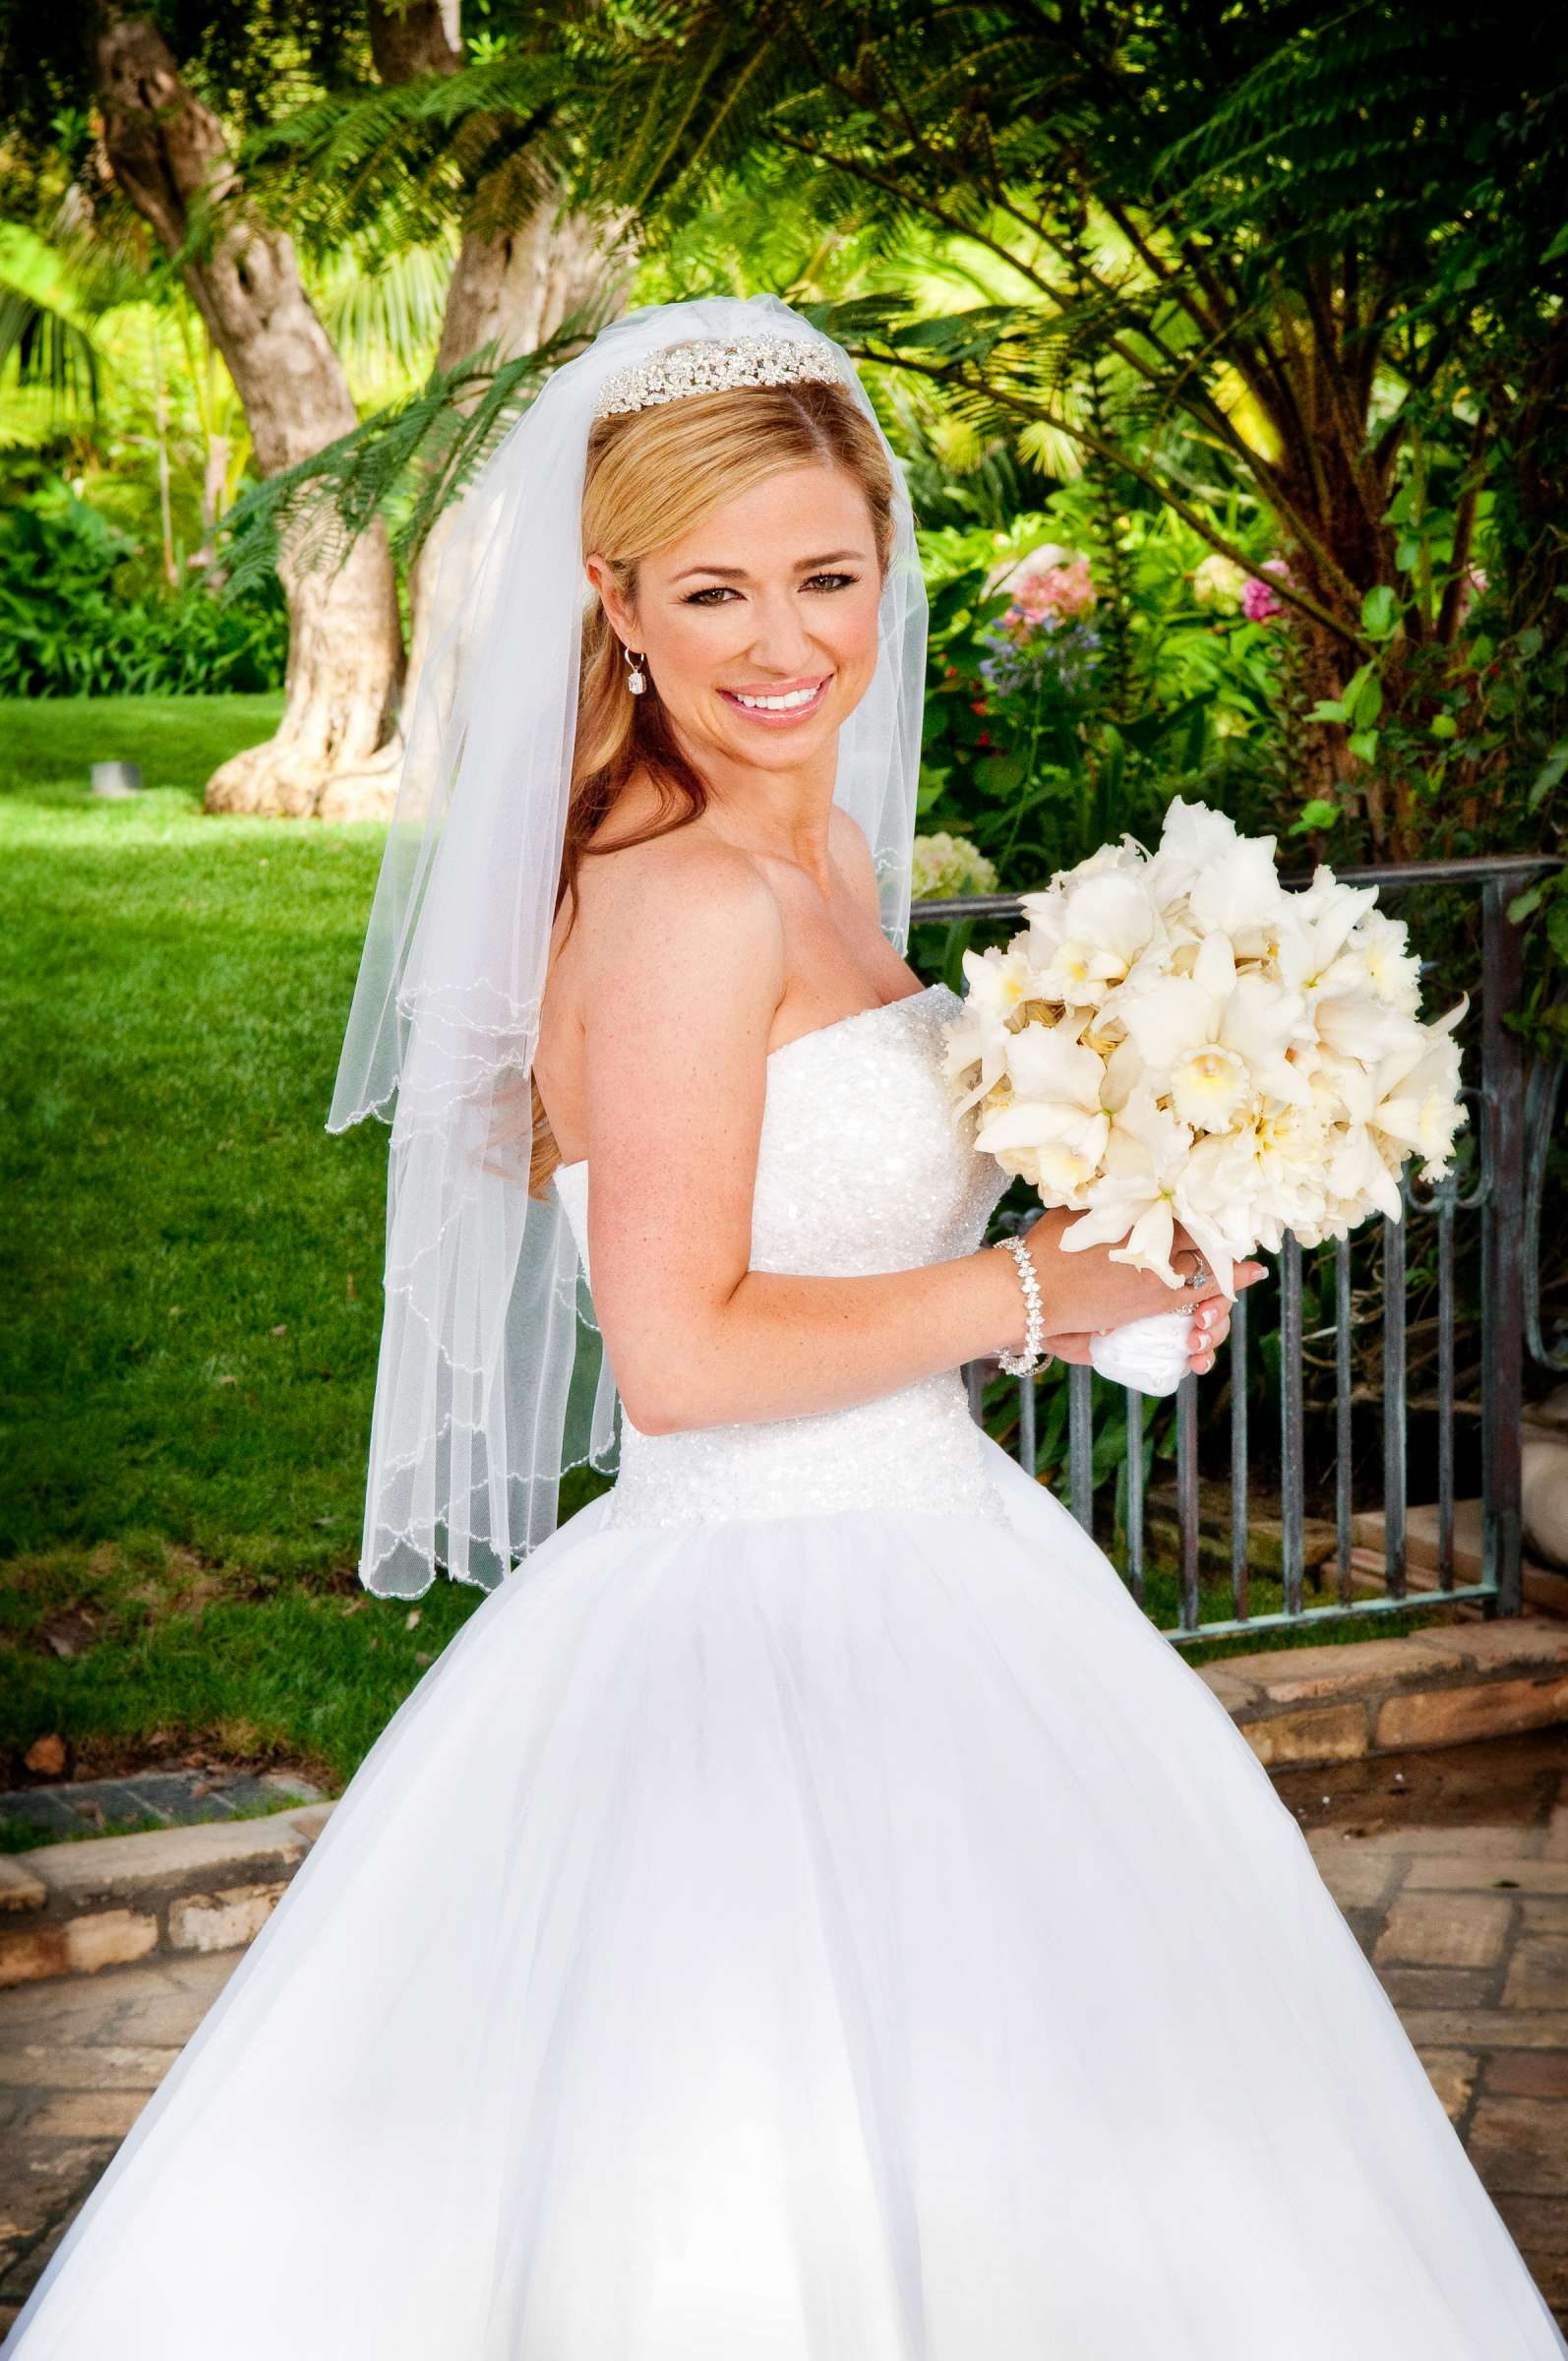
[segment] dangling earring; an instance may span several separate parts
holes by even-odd
[[[623,653],[630,668],[627,686],[631,694],[641,696],[647,686],[644,674],[640,668],[645,659],[641,651],[634,653],[624,646]]]

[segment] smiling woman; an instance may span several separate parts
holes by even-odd
[[[724,391],[598,419],[590,433],[582,513],[584,570],[599,595],[584,617],[573,786],[561,869],[549,995],[536,1062],[559,1112],[574,1096],[570,1070],[580,1011],[571,943],[584,860],[650,841],[698,821],[712,799],[755,798],[770,776],[831,785],[843,720],[865,697],[877,662],[878,607],[891,547],[894,485],[874,428],[843,386],[807,382]],[[841,979],[839,1006],[799,1018],[794,1029],[909,986],[874,918],[862,911],[848,914],[865,946],[865,976]],[[537,1082],[531,1086],[531,1190],[540,1194],[562,1157]],[[639,678],[649,693],[627,695]]]

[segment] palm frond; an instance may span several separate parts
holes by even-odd
[[[415,395],[385,405],[352,431],[290,469],[280,471],[245,493],[223,520],[220,537],[228,595],[238,595],[274,573],[285,541],[293,564],[334,565],[370,523],[385,523],[399,561],[411,562],[443,510],[457,497],[556,366],[583,348],[602,323],[586,309],[573,315],[538,349],[497,365],[487,348],[448,372],[433,372]]]
[[[9,374],[15,387],[42,396],[52,424],[67,414],[95,413],[107,361],[97,338],[92,309],[68,256],[24,224],[0,221],[0,373]]]

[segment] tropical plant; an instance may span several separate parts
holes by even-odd
[[[276,577],[261,582],[245,599],[220,602],[197,575],[174,593],[153,584],[127,591],[123,578],[137,559],[136,542],[60,485],[51,498],[0,514],[0,696],[187,695],[211,691],[255,692],[281,686],[286,650],[286,619]]]
[[[1370,0],[1326,12],[1301,0],[1263,0],[1239,13],[1189,0],[1130,12],[1119,0],[1054,0],[1026,11],[993,0],[935,10],[894,0],[834,12],[671,3],[640,13],[633,35],[605,24],[607,112],[637,129],[608,156],[612,193],[646,216],[680,217],[728,174],[773,189],[809,187],[822,219],[924,220],[990,265],[995,292],[951,307],[921,301],[860,308],[858,349],[943,389],[958,415],[1031,453],[1065,442],[1151,493],[1210,546],[1242,568],[1261,562],[1226,522],[1235,496],[1261,503],[1288,570],[1272,586],[1295,619],[1300,709],[1318,716],[1300,743],[1303,794],[1324,823],[1356,823],[1373,851],[1409,851],[1424,825],[1417,775],[1386,764],[1363,665],[1375,664],[1377,703],[1422,722],[1436,670],[1458,639],[1480,503],[1494,472],[1521,464],[1515,435],[1561,379],[1568,329],[1561,58],[1543,19],[1503,42],[1474,14]]]
[[[0,73],[14,93],[15,185],[40,209],[62,193],[142,219],[182,282],[225,363],[243,403],[256,462],[264,476],[306,460],[358,424],[344,364],[311,299],[300,248],[267,191],[259,149],[281,117],[319,105],[330,86],[381,98],[408,85],[427,96],[451,81],[465,57],[453,0],[329,0],[302,22],[284,0],[263,0],[243,10],[198,6],[139,13],[104,0],[71,0],[42,20],[20,0],[0,0]],[[275,739],[225,763],[209,786],[212,808],[346,815],[388,808],[405,657],[391,555],[381,526],[372,523],[328,570],[301,561],[286,541],[278,550],[294,647],[287,705]],[[596,241],[564,218],[535,159],[549,150],[549,117],[501,124],[469,118],[467,151],[483,168],[452,203],[485,205],[501,186],[513,202],[504,227],[491,215],[463,220],[447,285],[439,357],[448,363],[482,348],[499,357],[530,348],[606,266]],[[512,10],[513,43],[551,45],[545,11]],[[535,219],[523,223],[525,183]]]

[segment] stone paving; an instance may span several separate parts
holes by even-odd
[[[101,1834],[106,1830],[153,1829],[210,1822],[273,1811],[290,1803],[317,1801],[324,1791],[308,1780],[294,1774],[214,1774],[195,1768],[166,1772],[144,1772],[131,1777],[40,1785],[0,1792],[0,1824],[11,1821],[51,1842]]]
[[[1299,1817],[1328,1884],[1399,2010],[1460,2135],[1556,2313],[1568,2327],[1568,1727],[1515,1737],[1275,1775],[1277,1789]],[[0,1994],[0,2331],[4,2331],[85,2196],[242,1955],[231,1952],[174,1957],[18,1985]]]
[[[1399,2013],[1478,2170],[1564,2328],[1568,2330],[1568,1728],[1558,1726],[1531,1734],[1275,1775],[1276,1788],[1297,1813],[1322,1872]]]

